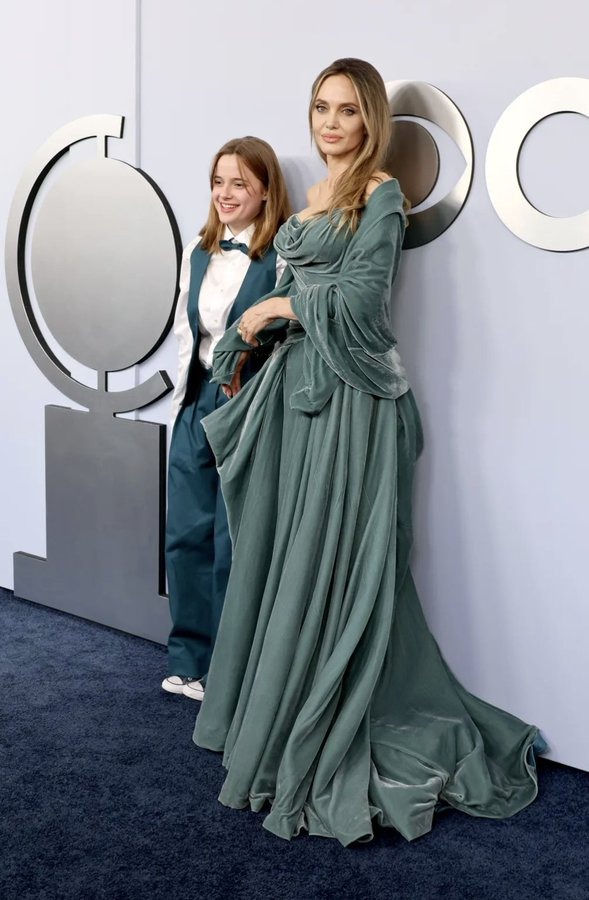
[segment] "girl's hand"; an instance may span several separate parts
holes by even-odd
[[[230,384],[223,384],[221,387],[224,394],[229,399],[236,395],[241,390],[241,371],[248,358],[250,351],[243,351],[240,356],[237,365],[236,370],[233,376]]]

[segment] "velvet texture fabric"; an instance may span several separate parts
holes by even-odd
[[[305,347],[301,376],[290,399],[290,406],[307,412],[320,412],[340,381],[363,392],[379,397],[396,399],[409,389],[390,323],[390,289],[399,265],[404,227],[403,198],[396,179],[378,187],[367,203],[360,228],[353,236],[323,215],[302,223],[295,214],[280,229],[275,240],[276,251],[289,263],[278,289],[265,296],[288,296],[299,323],[290,325],[289,332],[303,332]],[[214,381],[229,383],[241,351],[250,348],[233,329],[228,330],[215,352]],[[273,341],[275,332],[284,326],[284,320],[276,320],[271,327],[259,335],[262,344]]]
[[[476,816],[508,817],[532,801],[537,791],[533,748],[543,749],[537,729],[469,694],[450,673],[423,617],[409,569],[412,475],[423,442],[418,413],[397,357],[388,317],[389,290],[398,264],[404,224],[400,190],[394,179],[378,187],[369,199],[359,228],[353,236],[323,216],[302,222],[293,216],[278,234],[276,246],[289,263],[290,279],[284,281],[299,321],[257,376],[227,405],[204,419],[205,430],[217,459],[234,548],[232,571],[203,704],[193,738],[199,746],[223,752],[227,775],[219,800],[230,807],[271,807],[263,826],[287,840],[305,828],[312,834],[334,837],[345,845],[372,837],[374,821],[396,828],[409,841],[430,830],[435,809],[441,801]],[[216,378],[232,370],[236,336],[228,332],[221,343]]]

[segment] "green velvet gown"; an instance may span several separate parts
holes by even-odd
[[[232,401],[203,420],[217,460],[233,543],[233,562],[222,618],[194,740],[201,747],[223,752],[227,774],[219,800],[232,808],[270,806],[263,826],[288,840],[302,829],[349,844],[372,836],[374,822],[395,828],[409,841],[429,831],[437,804],[445,803],[476,816],[508,817],[533,801],[537,791],[534,752],[543,749],[537,729],[471,695],[453,678],[425,621],[408,566],[412,539],[411,496],[414,465],[422,445],[419,416],[396,351],[389,319],[390,288],[398,265],[404,228],[402,197],[395,179],[380,185],[369,198],[355,235],[323,216],[302,222],[294,215],[278,233],[275,246],[290,266],[276,294],[289,296],[298,321],[262,369]],[[243,345],[233,327],[223,337],[215,363],[215,379],[227,382]]]

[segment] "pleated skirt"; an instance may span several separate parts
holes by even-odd
[[[411,392],[396,400],[376,398],[340,382],[328,403],[315,416],[289,407],[289,401],[300,380],[305,342],[296,340],[279,348],[262,370],[229,404],[207,417],[203,424],[217,460],[233,543],[233,563],[204,700],[193,735],[197,746],[221,752],[227,773],[219,800],[232,808],[268,809],[263,827],[288,840],[304,828],[312,834],[333,837],[345,845],[372,837],[374,823],[395,828],[409,841],[429,831],[438,804],[448,804],[474,816],[509,817],[531,802],[537,794],[535,754],[544,748],[538,729],[468,693],[450,672],[425,621],[408,565],[412,539],[411,499],[414,467],[423,443],[419,415]]]

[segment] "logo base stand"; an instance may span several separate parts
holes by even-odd
[[[14,553],[14,592],[16,596],[160,643],[166,643],[171,624],[165,592],[163,546],[166,451],[166,426],[148,422],[120,419],[108,414],[98,415],[59,406],[47,406],[45,410],[47,559],[22,552]]]

